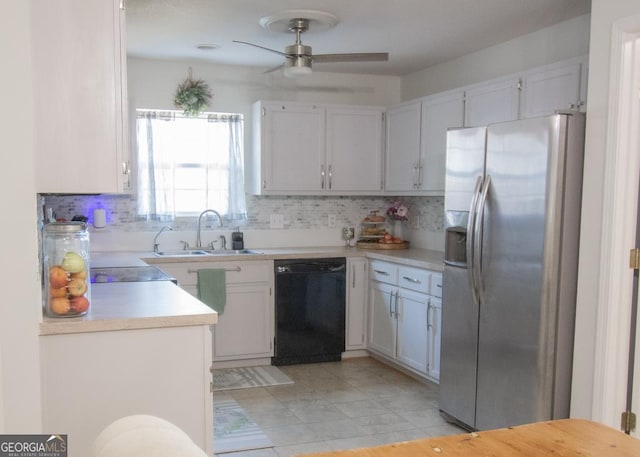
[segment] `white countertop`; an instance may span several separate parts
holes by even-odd
[[[401,263],[405,265],[429,269],[437,271],[443,271],[443,252],[421,249],[376,250],[372,249],[361,249],[354,247],[349,248],[342,246],[334,247],[303,247],[272,249],[254,249],[262,254],[236,255],[232,254],[226,255],[220,253],[213,255],[200,255],[183,257],[165,256],[157,256],[152,253],[129,253],[137,257],[132,261],[137,261],[141,259],[148,264],[171,263],[225,261],[294,259],[301,258],[354,257],[364,257]]]
[[[201,302],[169,281],[154,281],[150,282],[131,282],[91,284],[91,306],[88,314],[80,317],[62,318],[45,317],[40,325],[40,335],[47,335],[138,329],[168,327],[173,327],[216,324],[218,317],[217,313]]]
[[[216,324],[217,320],[217,313],[192,296],[169,281],[154,281],[150,282],[132,282],[91,284],[91,307],[88,315],[72,318],[55,318],[45,317],[40,326],[40,335],[46,335],[166,327]],[[363,257],[400,263],[404,265],[439,271],[443,270],[443,252],[420,249],[382,250],[337,247],[303,247],[272,249],[256,249],[260,254],[243,255],[225,254],[176,257],[172,256],[162,257],[149,252],[92,252],[90,260],[91,267],[108,267],[143,266],[148,264],[198,262],[268,260],[306,258],[348,257]]]

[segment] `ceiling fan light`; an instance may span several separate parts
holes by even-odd
[[[296,78],[295,77],[311,75],[313,70],[309,67],[299,66],[294,66],[290,67],[284,67],[284,77]]]
[[[287,77],[295,77],[304,76],[312,74],[311,59],[307,56],[294,56],[286,58],[284,69],[284,75]]]

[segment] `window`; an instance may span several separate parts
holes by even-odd
[[[141,219],[172,220],[176,217],[197,215],[206,208],[215,209],[227,219],[246,219],[246,207],[244,191],[243,142],[243,117],[237,114],[206,113],[197,117],[187,117],[178,112],[165,112],[138,110],[136,123],[138,160],[137,166],[138,180],[137,214]]]

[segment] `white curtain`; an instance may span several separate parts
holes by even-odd
[[[228,220],[238,220],[247,218],[244,184],[243,120],[241,115],[211,113],[195,118],[187,118],[178,112],[138,111],[136,127],[137,131],[138,174],[137,189],[137,212],[140,219],[170,221],[178,215],[185,216],[197,215],[201,211],[208,208],[217,210]],[[190,127],[195,126],[196,136],[202,136],[201,140],[195,138]],[[203,151],[201,145],[207,145]],[[193,175],[193,181],[188,180]]]

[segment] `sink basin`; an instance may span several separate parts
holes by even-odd
[[[209,253],[203,250],[176,250],[174,251],[163,251],[154,253],[155,256],[164,257],[172,257],[193,256],[199,256],[208,255]]]
[[[262,252],[248,249],[241,250],[177,250],[156,252],[154,255],[160,257],[177,257],[200,256],[231,256],[242,255],[263,254]]]
[[[263,252],[247,249],[244,249],[240,250],[225,250],[207,251],[207,254],[212,255],[228,256],[241,255],[263,254]]]

